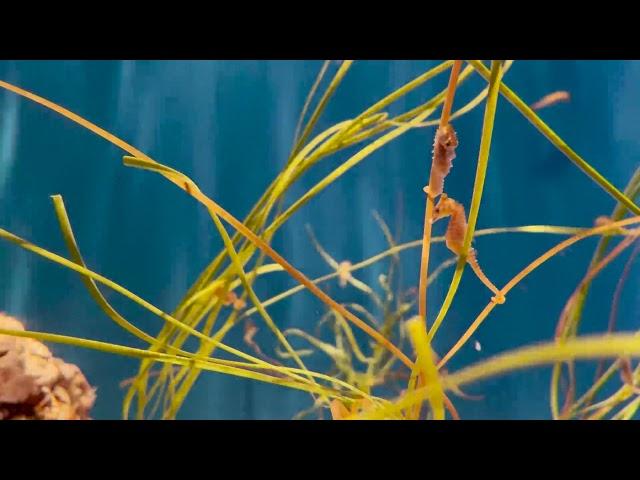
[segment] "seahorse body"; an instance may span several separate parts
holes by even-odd
[[[449,173],[452,167],[452,163],[456,156],[455,150],[458,145],[458,141],[456,133],[451,125],[447,124],[437,130],[434,141],[432,169],[431,170],[429,185],[425,188],[425,192],[433,199],[443,193],[444,179]]]
[[[464,238],[466,234],[467,226],[466,216],[463,205],[443,193],[438,203],[435,207],[432,222],[434,222],[441,218],[451,216],[445,235],[445,243],[450,250],[457,255],[461,254],[463,250]],[[501,294],[499,290],[486,276],[480,267],[477,258],[477,253],[475,249],[471,248],[467,255],[466,260],[480,279],[495,295],[492,299],[495,303],[501,304],[505,302],[505,297]]]

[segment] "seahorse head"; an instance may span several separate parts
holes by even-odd
[[[436,137],[437,143],[446,148],[456,148],[458,145],[458,139],[456,133],[451,124],[447,124],[437,130]]]
[[[432,219],[432,223],[442,218],[452,215],[457,209],[457,202],[443,193],[440,197],[438,202],[434,208]]]

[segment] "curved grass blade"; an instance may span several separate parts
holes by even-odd
[[[500,86],[500,93],[517,109],[559,150],[566,156],[588,176],[597,184],[623,205],[636,215],[640,215],[640,208],[628,197],[621,192],[614,186],[601,174],[566,144],[535,112],[510,89],[503,83]],[[486,80],[490,80],[490,71],[478,60],[468,60],[469,64],[473,66]]]

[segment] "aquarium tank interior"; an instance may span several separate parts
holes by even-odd
[[[616,60],[199,60],[195,61],[4,60],[0,62],[0,368],[0,419],[416,420],[635,419],[640,405],[640,260],[640,61]]]

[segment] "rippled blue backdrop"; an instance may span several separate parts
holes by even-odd
[[[203,190],[239,218],[244,216],[283,165],[290,149],[299,112],[320,67],[320,61],[0,61],[0,78],[53,100],[123,138],[156,159],[194,177]],[[48,196],[62,194],[87,265],[169,312],[222,244],[204,209],[160,176],[122,166],[122,151],[49,110],[7,92],[0,92],[0,226],[49,249],[67,256]],[[416,129],[377,152],[298,212],[274,239],[274,247],[310,277],[328,272],[309,242],[303,225],[312,225],[320,241],[335,258],[356,261],[385,249],[385,241],[370,212],[375,208],[393,228],[401,227],[399,241],[415,240],[421,236],[427,169],[433,130]],[[529,103],[554,90],[570,90],[573,101],[542,111],[541,115],[573,148],[621,189],[637,166],[640,152],[640,63],[627,61],[522,61],[516,63],[504,80]],[[499,105],[479,228],[528,224],[590,225],[596,216],[610,212],[615,202],[576,168],[502,99]],[[112,323],[92,301],[75,274],[7,243],[0,243],[0,309],[25,319],[29,328],[142,346]],[[590,239],[566,251],[527,278],[489,318],[473,338],[482,344],[481,352],[468,345],[450,365],[452,369],[518,345],[550,339],[561,307],[584,271],[596,241]],[[202,375],[179,418],[289,418],[310,402],[305,394],[215,374]],[[486,396],[482,402],[458,401],[463,418],[548,418],[548,367],[508,375],[470,387],[469,392]],[[356,61],[320,122],[319,129],[352,116],[433,65],[434,61]],[[117,383],[135,373],[136,361],[55,344],[55,353],[81,366],[98,390],[95,418],[119,418],[122,392]],[[498,285],[503,284],[525,264],[558,241],[559,237],[507,235],[477,238],[476,244],[484,270]],[[451,195],[469,205],[483,113],[481,107],[456,122],[461,144],[447,187]],[[436,346],[439,351],[447,350],[488,301],[488,291],[468,272]],[[272,308],[279,325],[309,328],[323,313],[322,305],[306,292]],[[588,299],[585,332],[605,328],[612,292],[624,262],[619,260],[596,284],[601,295]],[[626,287],[619,319],[620,329],[638,328],[638,269]],[[106,297],[129,318],[151,331],[160,321],[109,291]],[[392,113],[413,107],[446,86],[446,74],[392,107]],[[295,186],[291,198],[304,192],[348,154],[344,153],[324,162]],[[280,273],[256,289],[263,299],[294,283]],[[417,278],[419,251],[403,253],[404,279]],[[484,84],[477,77],[463,86],[456,97],[457,104],[473,97]],[[430,291],[430,306],[441,302],[452,271],[447,272]],[[386,267],[382,264],[359,273],[360,278],[373,284]],[[448,257],[447,251],[441,245],[434,249],[435,261]],[[350,297],[332,285],[330,291],[343,301]],[[272,347],[272,337],[260,331],[261,342]],[[241,330],[229,336],[232,343],[240,343]]]

